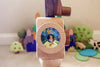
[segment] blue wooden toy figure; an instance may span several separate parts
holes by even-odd
[[[70,48],[72,46],[76,47],[75,46],[75,37],[73,33],[73,30],[71,28],[69,31],[70,38],[70,42],[68,46],[65,46],[65,50],[67,51],[69,47]]]
[[[30,29],[28,29],[27,32],[26,36],[24,42],[25,40],[26,48],[27,52],[36,52],[36,41],[34,41],[33,36]]]

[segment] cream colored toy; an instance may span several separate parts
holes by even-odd
[[[85,49],[86,47],[83,43],[77,42],[75,42],[76,46],[76,48]]]

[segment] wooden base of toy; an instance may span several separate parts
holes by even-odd
[[[60,67],[62,60],[63,59],[51,60],[44,60],[40,59],[41,66],[44,67]]]
[[[17,51],[19,52],[15,52],[15,54],[19,54],[21,52]]]

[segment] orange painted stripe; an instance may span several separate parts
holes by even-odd
[[[36,39],[36,34],[37,33],[33,32],[33,37],[35,41]]]

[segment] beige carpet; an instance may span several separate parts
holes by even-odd
[[[37,58],[36,57],[36,53],[31,53],[33,52],[29,53],[25,52],[26,51],[19,53],[21,54],[15,54],[9,51],[9,48],[11,47],[7,46],[0,46],[0,67],[40,67],[40,64]],[[66,52],[65,57],[65,58],[62,63],[61,67],[100,67],[100,59],[98,59],[90,58],[89,61],[83,62],[76,60],[74,56],[76,53],[74,52],[70,53]]]

